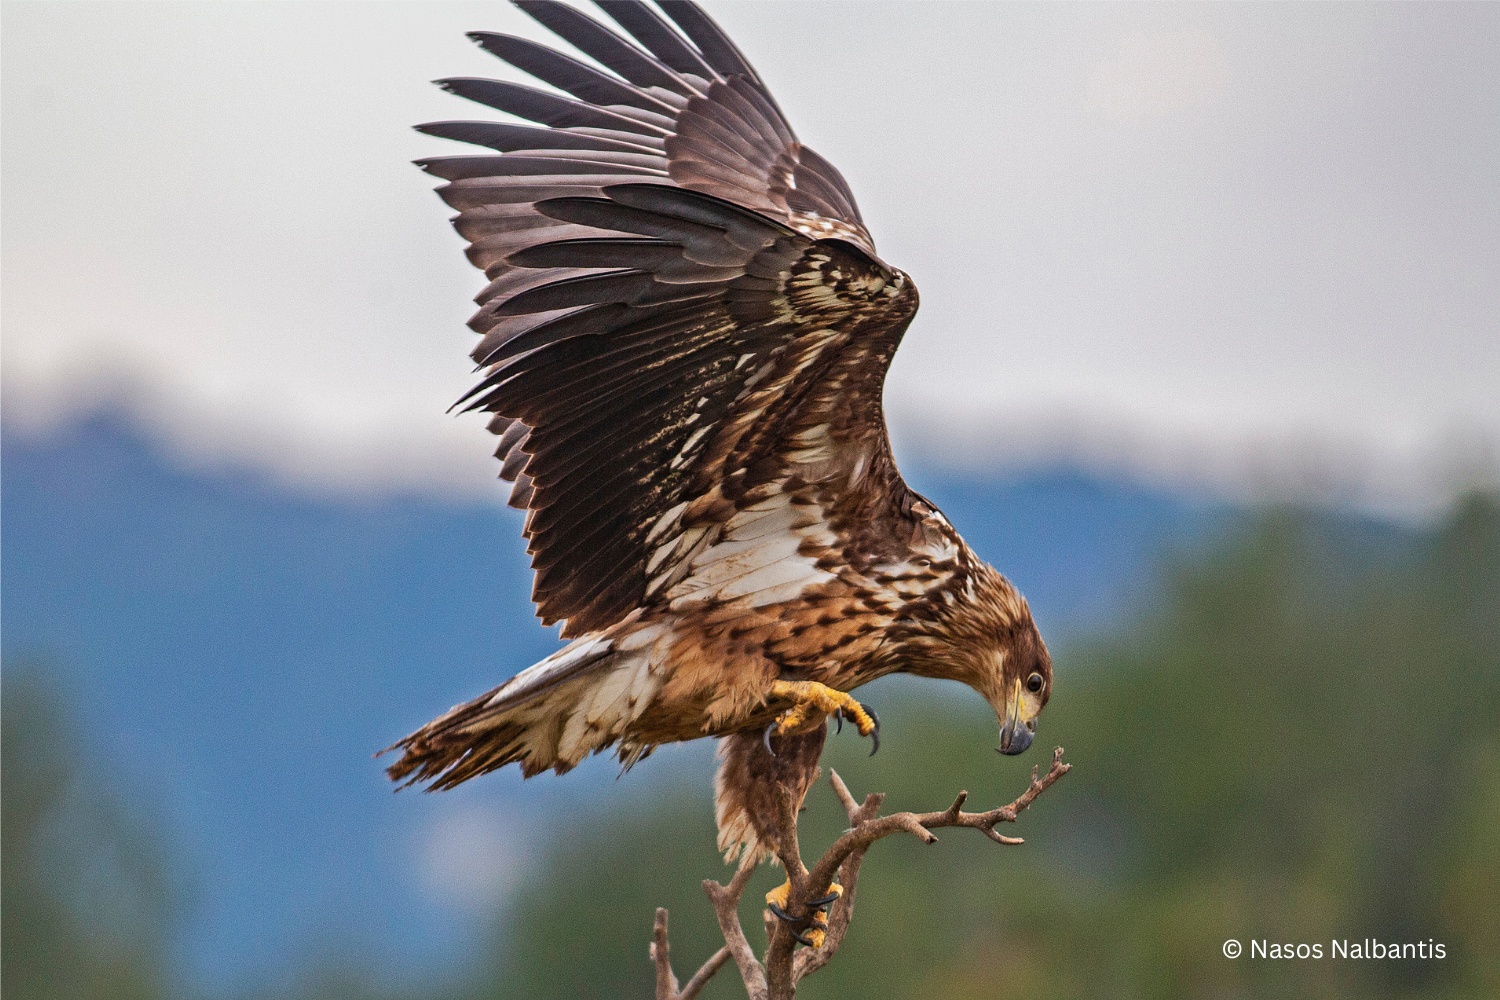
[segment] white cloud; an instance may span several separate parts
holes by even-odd
[[[1167,115],[1208,105],[1224,88],[1229,78],[1229,63],[1225,51],[1212,34],[1197,28],[1149,34],[1136,30],[1122,40],[1115,55],[1101,62],[1094,74],[1087,93],[1089,103],[1117,121],[1134,124],[1147,117]]]
[[[1124,454],[1202,453],[1202,469],[1233,468],[1298,441],[1333,442],[1367,470],[1414,469],[1457,430],[1500,438],[1500,245],[1500,178],[1480,167],[1500,156],[1490,124],[1500,112],[1499,6],[886,6],[801,4],[711,7],[770,82],[801,136],[845,171],[887,259],[913,274],[924,303],[891,372],[889,408],[906,439],[985,437],[993,461],[1057,446],[1057,425],[1095,443],[1073,451],[1110,456],[1121,433],[1144,444]],[[34,432],[98,407],[123,407],[192,461],[252,464],[303,486],[360,492],[420,489],[501,499],[481,422],[443,413],[468,386],[468,299],[481,285],[413,158],[457,147],[412,134],[410,123],[485,113],[426,84],[431,77],[508,72],[462,37],[476,26],[546,37],[512,8],[490,4],[30,4],[7,8],[4,37],[4,422]],[[1368,492],[1411,493],[1379,470]],[[1155,477],[1177,464],[1140,460],[1133,468]],[[1236,490],[1245,476],[1208,472]]]

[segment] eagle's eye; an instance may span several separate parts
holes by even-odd
[[[1034,694],[1040,693],[1044,685],[1044,679],[1040,673],[1034,672],[1027,678],[1026,687],[1028,691]]]

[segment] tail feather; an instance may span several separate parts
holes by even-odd
[[[579,639],[482,696],[455,707],[386,750],[401,750],[403,755],[386,769],[390,778],[405,785],[429,781],[431,790],[447,789],[516,761],[527,778],[550,768],[563,774],[586,756],[615,744],[648,700],[644,689],[652,680],[647,662],[638,652],[622,654],[608,637],[594,636]]]

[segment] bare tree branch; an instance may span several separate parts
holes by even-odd
[[[656,987],[655,991],[657,1000],[675,1000],[678,995],[678,980],[671,967],[668,928],[668,912],[666,908],[660,907],[656,909],[652,941],[649,947],[649,953],[656,967]]]
[[[706,962],[680,992],[670,965],[666,909],[658,909],[650,952],[656,964],[658,1000],[690,1000],[730,957],[734,958],[750,1000],[792,1000],[798,982],[827,964],[843,943],[852,918],[860,866],[869,847],[882,838],[906,832],[931,845],[938,841],[934,829],[953,827],[976,828],[999,845],[1020,845],[1024,840],[997,833],[999,823],[1012,823],[1034,800],[1072,768],[1062,760],[1063,748],[1056,748],[1049,771],[1042,775],[1034,767],[1029,787],[1010,804],[980,813],[963,812],[968,792],[959,792],[952,805],[939,812],[878,815],[885,794],[873,792],[858,804],[838,773],[830,771],[830,781],[851,825],[809,869],[804,866],[799,847],[795,807],[789,790],[784,790],[779,801],[779,832],[775,853],[785,867],[791,887],[785,909],[790,913],[807,913],[809,901],[824,898],[836,879],[844,890],[830,910],[823,944],[798,951],[794,926],[767,916],[768,943],[763,965],[745,937],[737,907],[754,866],[744,862],[727,887],[710,880],[703,882],[727,944]]]
[[[656,1000],[692,1000],[732,956],[728,945],[722,947],[701,966],[684,987],[679,988],[678,980],[671,967],[668,931],[668,910],[659,907],[656,912],[653,939],[649,950],[656,967]]]
[[[720,968],[729,961],[731,954],[729,948],[726,946],[719,949],[694,975],[683,989],[672,1000],[692,1000]]]
[[[857,848],[840,865],[838,879],[843,888],[843,894],[828,916],[828,929],[823,947],[805,949],[795,956],[792,977],[794,984],[826,964],[841,946],[853,914],[859,871],[867,848]],[[863,803],[856,803],[844,782],[837,772],[830,769],[830,781],[848,817],[851,828],[855,828],[877,816],[884,799],[884,793],[873,793],[867,796]]]
[[[735,961],[750,1000],[766,1000],[768,993],[764,968],[758,960],[742,929],[738,912],[739,901],[754,870],[753,860],[746,856],[727,888],[712,880],[704,880],[703,887],[713,906],[729,954]]]

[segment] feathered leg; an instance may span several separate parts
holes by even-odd
[[[770,737],[773,753],[767,750],[758,731],[736,732],[722,738],[718,750],[720,764],[715,781],[715,804],[719,846],[729,863],[742,855],[757,863],[774,854],[779,814],[779,789],[785,787],[791,792],[795,809],[800,810],[807,794],[820,775],[818,763],[827,733],[826,719],[805,732]]]
[[[779,830],[779,798],[782,787],[791,792],[794,809],[799,811],[820,774],[818,763],[827,734],[827,719],[822,719],[810,730],[783,735],[740,732],[722,738],[719,749],[720,766],[715,780],[715,799],[719,846],[728,862],[741,855],[746,863],[756,863],[773,854]],[[791,879],[765,897],[769,909],[780,918],[808,926],[798,939],[814,947],[822,943],[826,923],[822,913],[843,891],[835,884],[826,899],[814,901],[809,918],[796,918],[785,911]]]

